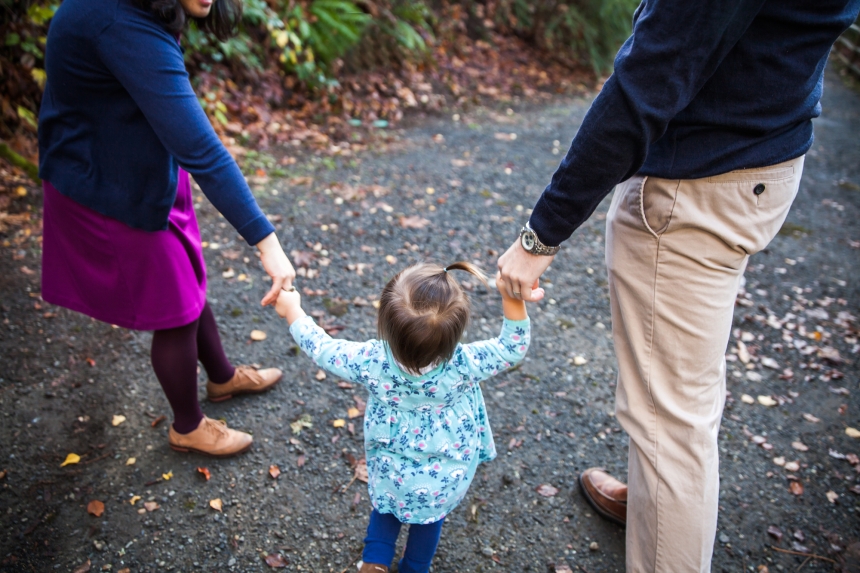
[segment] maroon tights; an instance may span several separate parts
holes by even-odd
[[[214,316],[207,302],[204,307],[199,318],[191,323],[180,327],[155,331],[152,338],[151,357],[153,368],[174,413],[173,428],[180,433],[188,433],[197,428],[203,417],[198,400],[197,369],[198,360],[202,363],[210,380],[217,384],[224,383],[230,380],[236,371],[224,353]]]

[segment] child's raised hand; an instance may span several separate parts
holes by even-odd
[[[301,297],[296,288],[292,286],[290,290],[281,290],[278,296],[275,309],[279,316],[286,319],[290,324],[299,318],[304,315],[301,305]]]

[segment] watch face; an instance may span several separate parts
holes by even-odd
[[[521,243],[523,247],[527,252],[531,252],[535,246],[535,237],[534,233],[530,232],[526,232],[522,234]]]

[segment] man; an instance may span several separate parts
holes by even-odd
[[[499,260],[499,287],[524,300],[538,300],[531,293],[562,243],[588,218],[606,194],[618,183],[607,218],[606,251],[614,342],[619,368],[616,402],[617,417],[629,435],[628,488],[602,471],[591,469],[579,476],[585,495],[603,514],[627,523],[627,571],[710,571],[718,508],[719,476],[717,438],[725,397],[725,353],[738,285],[750,255],[763,249],[779,230],[797,193],[805,154],[812,144],[812,118],[819,116],[824,67],[833,42],[858,16],[860,0],[644,0],[634,15],[634,32],[617,54],[614,72],[590,108],[568,152],[537,204],[520,237]]]

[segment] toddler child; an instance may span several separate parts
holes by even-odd
[[[275,310],[289,322],[291,333],[299,345],[318,365],[335,375],[366,386],[369,391],[364,423],[364,439],[372,510],[366,536],[360,573],[387,573],[394,556],[396,542],[402,523],[410,525],[405,551],[398,567],[401,573],[427,573],[438,544],[443,521],[465,496],[480,463],[495,459],[496,452],[479,383],[521,361],[529,345],[530,329],[524,302],[501,295],[504,319],[499,337],[469,344],[459,344],[471,316],[468,297],[451,273],[455,270],[469,272],[486,285],[486,278],[472,263],[458,262],[445,268],[431,263],[410,266],[391,279],[381,294],[378,318],[378,339],[361,343],[332,338],[302,311],[298,291],[281,291]]]

